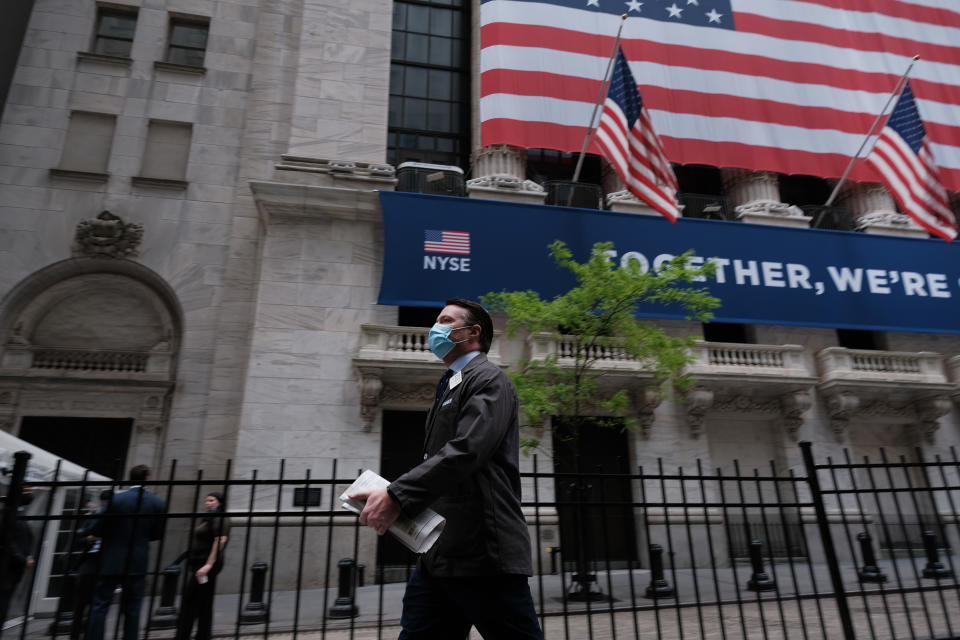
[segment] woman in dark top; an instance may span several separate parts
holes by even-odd
[[[197,622],[196,640],[209,640],[211,635],[216,577],[223,565],[223,554],[228,540],[230,526],[228,518],[209,515],[202,518],[194,530],[187,556],[188,577],[185,592],[181,601],[181,608],[176,636],[177,640],[189,640],[193,624]],[[224,513],[224,496],[217,492],[210,492],[204,500],[204,512],[208,514]]]

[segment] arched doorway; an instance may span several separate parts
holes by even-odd
[[[125,259],[79,258],[56,263],[28,277],[10,292],[0,306],[0,427],[85,467],[112,477],[141,462],[157,467],[162,457],[167,407],[174,384],[181,331],[181,312],[172,291],[160,277],[142,265]]]

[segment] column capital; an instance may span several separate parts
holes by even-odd
[[[779,175],[773,172],[757,171],[735,168],[726,168],[721,170],[724,188],[738,219],[750,223],[807,228],[812,218],[805,215],[799,208],[780,201]]]
[[[526,151],[521,148],[508,145],[490,145],[474,152],[473,173],[476,177],[467,181],[467,192],[469,197],[506,201],[542,203],[546,195],[542,187],[535,182],[525,179],[526,171]]]
[[[928,234],[908,216],[897,212],[896,202],[887,189],[880,183],[847,183],[842,187],[837,200],[853,212],[855,229],[871,234],[926,238]]]

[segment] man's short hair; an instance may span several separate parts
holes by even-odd
[[[493,323],[490,314],[479,304],[469,300],[458,298],[451,298],[446,301],[445,305],[452,305],[461,307],[466,310],[465,321],[467,326],[479,325],[481,329],[480,342],[480,350],[484,353],[488,353],[493,339]]]
[[[129,476],[130,482],[133,484],[143,484],[150,477],[150,468],[146,465],[135,465],[130,471]]]

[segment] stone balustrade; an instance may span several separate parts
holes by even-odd
[[[691,351],[694,359],[688,369],[696,377],[710,376],[781,377],[786,379],[795,378],[809,378],[814,376],[804,355],[805,349],[799,345],[774,345],[704,342],[698,342]]]
[[[32,352],[32,359],[31,368],[64,371],[130,372],[142,373],[147,371],[149,354],[144,352],[101,351],[76,349],[72,350],[60,349],[34,348]]]
[[[429,362],[436,360],[430,351],[427,340],[429,329],[420,327],[406,327],[379,325],[361,325],[361,338],[358,357],[365,360],[415,360]]]
[[[428,340],[429,328],[363,324],[361,328],[361,336],[357,360],[369,363],[380,361],[384,363],[412,362],[433,364],[440,363],[429,349]],[[495,340],[487,356],[493,363],[499,363],[499,342]]]
[[[827,382],[832,380],[893,383],[917,383],[940,384],[948,383],[943,355],[930,352],[898,352],[848,349],[840,347],[830,347],[820,351],[816,356],[822,380]]]
[[[950,373],[950,380],[959,385],[960,385],[960,356],[954,356],[948,360],[947,367]]]
[[[640,372],[647,369],[643,362],[629,355],[615,340],[599,338],[594,342],[586,346],[580,355],[594,361],[593,368],[604,370],[620,370]],[[548,333],[537,333],[529,336],[530,357],[531,361],[542,361],[551,356],[556,356],[558,366],[574,366],[576,361],[577,353],[576,337],[565,335],[556,336]]]

